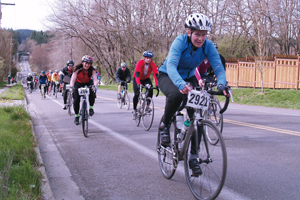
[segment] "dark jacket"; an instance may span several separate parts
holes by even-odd
[[[124,82],[130,83],[131,81],[131,74],[129,69],[127,67],[125,71],[122,70],[121,67],[117,70],[116,75],[116,79],[117,83],[121,84],[119,83],[122,81],[126,81]]]
[[[65,82],[62,80],[64,80],[64,76],[69,76],[70,79],[73,73],[73,71],[71,71],[70,75],[69,73],[68,66],[65,67],[59,72],[59,82],[61,83]]]

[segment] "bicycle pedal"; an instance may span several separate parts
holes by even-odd
[[[199,177],[200,175],[195,174],[191,174],[191,177]]]

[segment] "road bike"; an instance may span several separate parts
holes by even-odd
[[[67,98],[67,102],[65,103],[67,103],[67,107],[68,113],[70,116],[72,115],[71,110],[73,104],[72,93],[71,87],[70,84],[66,84],[66,92],[68,92]]]
[[[81,97],[82,95],[82,100],[83,100],[81,105],[80,114],[82,126],[83,133],[85,137],[88,137],[88,121],[89,115],[87,105],[87,97],[90,93],[90,88],[94,86],[86,86],[84,87],[78,88],[78,93]]]
[[[59,81],[55,81],[54,83],[55,97],[56,99],[57,97],[57,93],[59,92],[59,88],[60,84]]]
[[[130,100],[129,93],[127,89],[127,84],[123,86],[122,87],[121,92],[121,97],[118,92],[117,94],[117,104],[120,109],[122,108],[122,105],[126,105],[125,106],[128,111],[130,107]]]
[[[158,96],[159,92],[159,91],[157,88],[153,87],[152,88],[150,84],[146,84],[145,86],[141,84],[140,90],[139,93],[138,101],[136,109],[136,116],[135,121],[137,126],[139,126],[141,119],[143,124],[144,130],[148,131],[151,127],[153,122],[154,114],[154,103],[151,97],[148,97],[149,91],[155,89],[157,90],[157,94],[156,97]]]
[[[52,83],[50,82],[48,86],[48,95],[51,96],[52,88]]]
[[[171,140],[170,145],[166,146],[161,145],[159,131],[158,129],[157,146],[157,150],[160,169],[164,177],[168,179],[172,178],[178,166],[179,161],[184,161],[184,166],[185,176],[190,190],[196,199],[204,199],[211,200],[216,198],[222,190],[225,181],[227,170],[227,155],[224,140],[218,128],[210,121],[203,118],[203,111],[208,110],[210,98],[210,93],[203,90],[202,91],[192,90],[189,94],[187,100],[187,104],[183,103],[181,107],[172,118],[169,129],[170,131],[170,138]],[[177,127],[176,115],[185,107],[194,110],[194,114],[192,119],[190,119],[190,125],[186,133],[181,133],[181,127]],[[193,174],[189,162],[192,151],[194,155],[197,155],[197,162],[199,163],[202,173],[201,175]],[[218,138],[218,144],[214,145],[208,142],[208,135]],[[227,109],[229,101],[225,104],[223,109]],[[163,118],[162,116],[161,123]]]
[[[27,90],[29,90],[29,93],[32,93],[32,85],[31,87],[32,82],[31,81],[27,81]]]
[[[44,99],[45,99],[45,90],[46,84],[41,84],[41,98]]]

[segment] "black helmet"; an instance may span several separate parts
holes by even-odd
[[[67,66],[71,65],[74,66],[74,61],[71,59],[70,58],[67,62]]]

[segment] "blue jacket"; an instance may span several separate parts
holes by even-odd
[[[221,84],[225,86],[226,84],[226,74],[223,66],[218,52],[211,41],[207,39],[204,43],[202,47],[198,48],[195,52],[194,49],[191,56],[192,43],[188,41],[188,34],[184,34],[176,37],[171,46],[167,57],[161,66],[160,65],[159,71],[167,74],[175,85],[181,90],[185,87],[186,83],[185,80],[195,75],[195,68],[201,64],[206,57],[213,68],[214,71],[217,78],[217,85]]]

